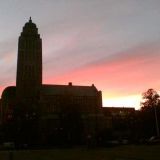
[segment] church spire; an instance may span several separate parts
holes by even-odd
[[[30,15],[29,22],[32,23],[32,20]]]

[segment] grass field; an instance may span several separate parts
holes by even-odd
[[[143,146],[138,146],[131,145],[127,146],[122,146],[111,148],[106,148],[92,149],[82,148],[62,149],[42,150],[27,150],[11,151],[13,152],[13,156],[12,158],[10,157],[9,159],[9,151],[0,151],[0,160],[160,160],[160,145],[150,146],[149,145]]]

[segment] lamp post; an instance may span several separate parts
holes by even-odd
[[[158,121],[157,112],[156,105],[154,105],[154,109],[155,117],[155,122],[157,135],[159,138],[160,133],[159,132],[159,125]]]
[[[155,120],[155,124],[157,136],[158,138],[160,136],[159,125],[157,113],[157,105],[159,108],[160,103],[160,99],[158,98],[160,98],[159,93],[158,95],[156,91],[154,91],[152,95],[152,97],[153,103],[152,103],[154,108]]]

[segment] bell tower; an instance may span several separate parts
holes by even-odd
[[[34,23],[32,22],[31,17],[30,17],[29,21],[24,25],[23,29],[19,38],[18,45],[18,52],[17,67],[16,86],[16,95],[19,100],[30,99],[36,99],[39,94],[39,90],[42,84],[42,41],[39,34],[38,33],[38,29]]]

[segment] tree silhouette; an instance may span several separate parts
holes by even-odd
[[[146,91],[147,92],[142,93],[142,97],[143,101],[141,103],[141,115],[143,128],[143,132],[147,135],[147,134],[151,136],[151,135],[155,135],[155,131],[156,131],[156,135],[159,136],[159,121],[158,117],[160,116],[160,98],[159,94],[153,89],[151,88]]]
[[[153,89],[148,89],[146,92],[142,93],[142,99],[145,101],[141,102],[141,110],[143,110],[150,109],[159,105],[160,103],[160,97],[158,93]]]

